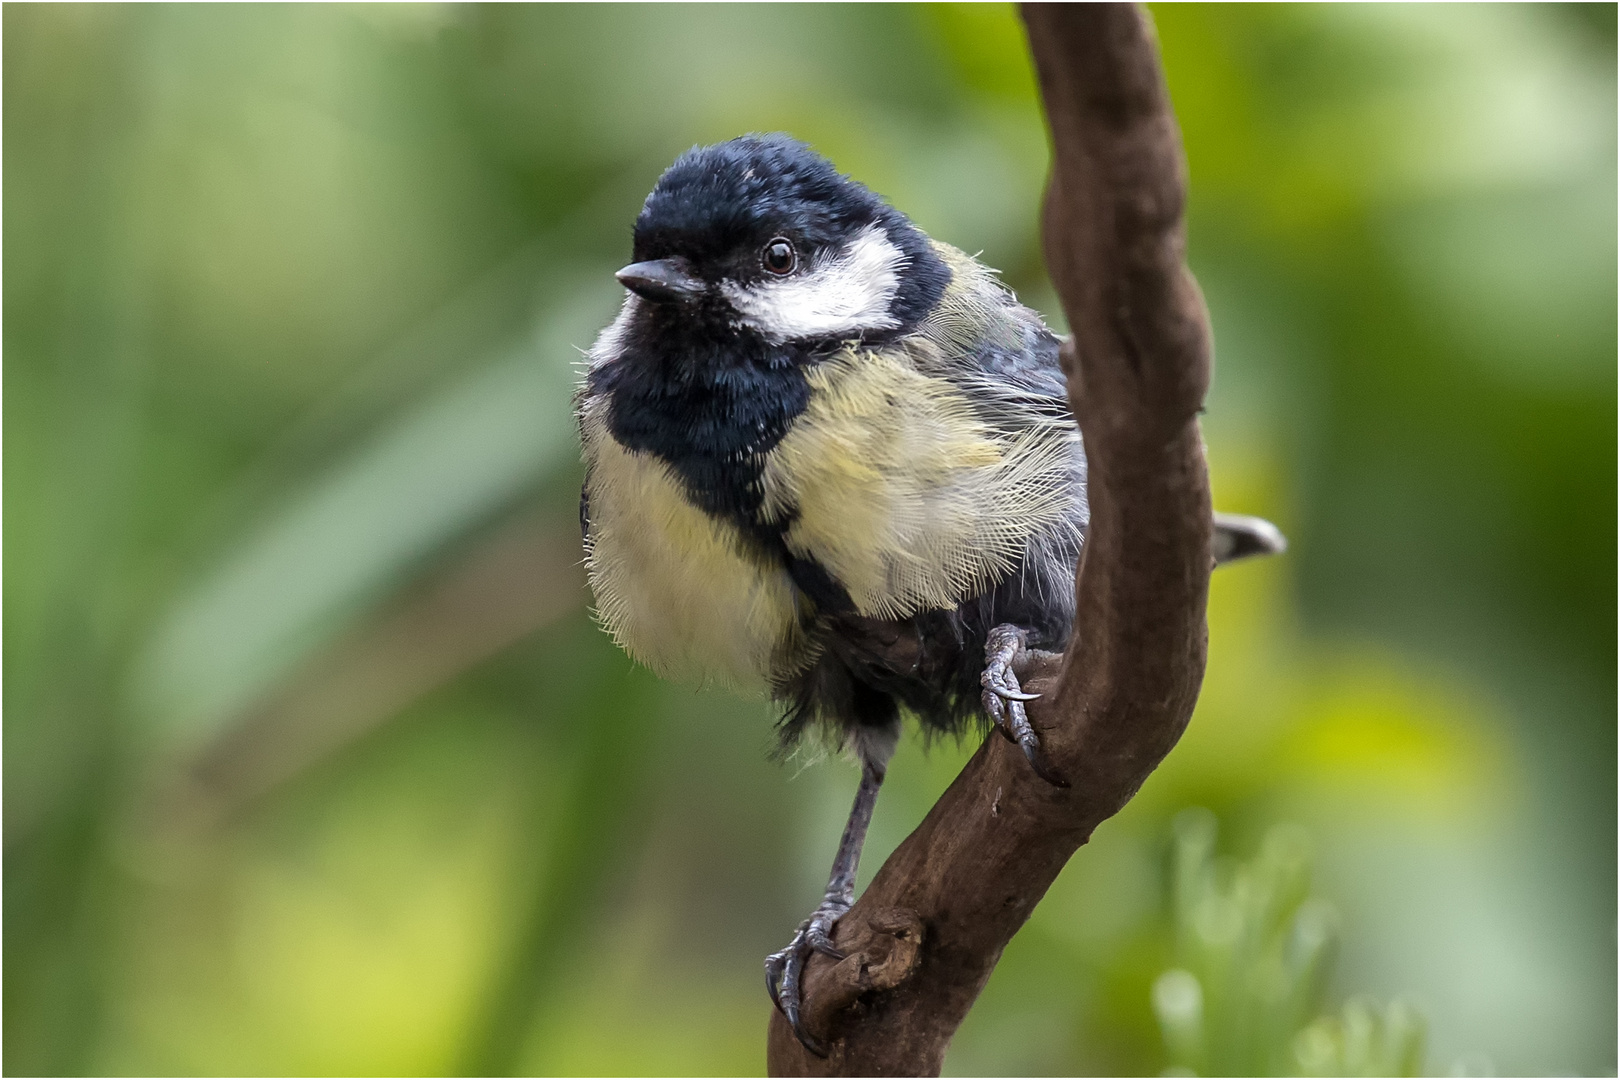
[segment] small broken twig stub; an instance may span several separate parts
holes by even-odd
[[[767,1055],[772,1075],[937,1075],[950,1040],[1006,947],[1074,851],[1128,801],[1181,736],[1196,701],[1207,655],[1205,610],[1211,561],[1211,506],[1197,417],[1210,379],[1210,335],[1202,298],[1184,262],[1185,166],[1149,20],[1141,7],[1121,4],[1031,5],[1023,7],[1054,148],[1043,220],[1044,255],[1074,333],[1063,354],[1071,406],[1087,445],[1092,518],[1077,579],[1077,617],[1068,653],[1036,657],[1021,683],[1042,697],[1027,709],[1049,764],[1072,784],[1064,790],[1037,778],[1018,749],[999,737],[989,737],[912,835],[897,849],[835,931],[844,961],[815,956],[806,974],[806,1016],[832,1052],[825,1060],[804,1050],[779,1014],[772,1012]]]

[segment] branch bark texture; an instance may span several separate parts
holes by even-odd
[[[1060,790],[1037,778],[1015,746],[993,734],[838,925],[836,939],[847,959],[813,958],[806,979],[806,1016],[832,1049],[827,1060],[808,1054],[774,1010],[767,1043],[771,1075],[937,1075],[951,1037],[987,981],[1003,950],[1073,853],[1131,798],[1180,737],[1196,702],[1207,654],[1206,603],[1211,562],[1211,499],[1197,418],[1210,378],[1210,338],[1203,300],[1184,262],[1185,165],[1150,22],[1142,8],[1123,4],[1029,4],[1023,8],[1052,137],[1053,165],[1042,218],[1045,257],[1074,333],[1063,354],[1070,401],[1087,445],[1092,519],[1078,575],[1077,625],[1067,654],[1039,657],[1021,677],[1025,689],[1044,694],[1028,708],[1048,760],[1073,786]]]

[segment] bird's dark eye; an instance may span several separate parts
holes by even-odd
[[[764,268],[769,272],[776,275],[786,275],[793,271],[797,262],[796,252],[792,243],[785,238],[778,237],[768,242],[762,250],[761,261]]]

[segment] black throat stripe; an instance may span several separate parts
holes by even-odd
[[[760,559],[787,569],[799,590],[821,611],[829,614],[854,608],[847,592],[820,564],[789,552],[783,536],[794,520],[793,510],[778,521],[763,521],[763,461],[807,406],[810,389],[803,370],[817,360],[811,349],[793,344],[773,345],[754,335],[683,334],[677,325],[665,325],[654,344],[642,334],[633,336],[620,356],[594,370],[590,377],[590,391],[608,399],[608,430],[625,448],[654,455],[672,467],[696,507],[738,528]]]

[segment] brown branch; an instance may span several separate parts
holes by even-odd
[[[1031,5],[1023,8],[1053,141],[1053,169],[1044,212],[1045,257],[1074,332],[1064,351],[1070,400],[1088,448],[1092,518],[1081,566],[1074,640],[1066,656],[1038,660],[1024,676],[1024,687],[1046,695],[1029,709],[1050,761],[1073,785],[1062,791],[1036,778],[1017,749],[1001,738],[989,738],[913,834],[897,849],[836,931],[844,962],[813,958],[807,977],[807,1015],[833,1048],[825,1061],[804,1051],[779,1014],[771,1015],[767,1067],[772,1075],[917,1075],[938,1073],[951,1037],[988,979],[1003,949],[1075,850],[1128,801],[1181,735],[1195,703],[1205,664],[1211,506],[1197,417],[1209,380],[1209,333],[1202,298],[1184,263],[1185,166],[1147,15],[1135,5]]]

